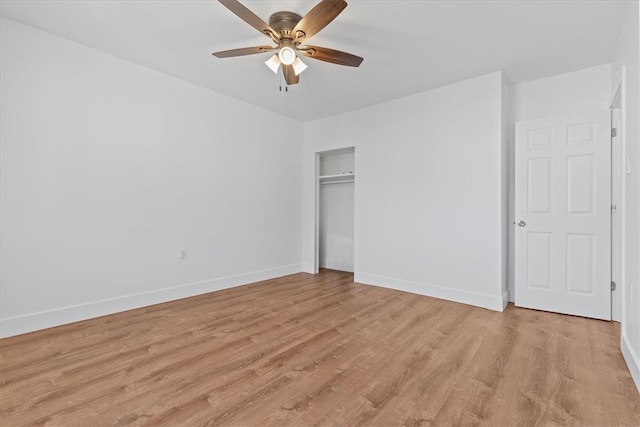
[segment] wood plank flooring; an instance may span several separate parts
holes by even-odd
[[[619,350],[619,324],[510,307],[503,313],[387,289],[355,284],[351,274],[326,270],[317,275],[299,274],[0,340],[0,425],[5,426],[40,425],[63,426],[165,425],[170,426],[312,426],[400,426],[441,425],[532,426],[537,425],[640,426],[640,398]]]

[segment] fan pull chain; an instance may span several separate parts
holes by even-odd
[[[282,92],[283,84],[283,76],[280,74],[278,74],[279,82],[279,92]],[[288,85],[285,84],[284,91],[284,92],[288,92]]]

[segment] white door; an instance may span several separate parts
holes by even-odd
[[[610,110],[568,117],[516,122],[515,245],[515,300],[517,306],[595,318],[611,320],[610,264],[611,155]]]

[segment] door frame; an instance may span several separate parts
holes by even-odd
[[[319,151],[314,153],[314,161],[315,165],[314,172],[314,242],[313,240],[314,250],[313,273],[317,274],[319,273],[320,239],[319,235],[320,233],[320,187],[319,179],[320,171],[320,158],[323,151]]]
[[[612,126],[617,125],[617,129],[620,147],[617,157],[612,154],[611,161],[611,182],[614,183],[614,174],[619,173],[621,178],[619,185],[619,200],[611,202],[616,204],[620,225],[617,234],[613,226],[614,219],[612,214],[611,250],[612,280],[617,282],[617,293],[612,292],[612,321],[622,322],[625,317],[625,302],[627,297],[626,278],[626,211],[625,207],[626,193],[625,164],[626,143],[625,132],[625,104],[624,96],[626,84],[626,66],[622,65],[617,74],[617,80],[609,102],[609,108],[612,113]],[[515,303],[515,278],[514,276],[509,297],[510,302]],[[619,278],[613,276],[614,263],[619,269]],[[512,224],[516,224],[514,211],[513,217],[509,219]],[[619,115],[617,124],[614,119],[615,110]],[[614,304],[619,304],[619,311],[614,310]],[[614,245],[620,249],[616,253],[613,249]],[[515,175],[510,182],[514,185]],[[515,266],[515,261],[511,265]],[[510,251],[514,256],[514,252]]]
[[[626,284],[626,215],[625,202],[626,198],[625,159],[626,148],[625,127],[625,101],[624,97],[625,89],[626,67],[623,65],[619,71],[617,82],[609,103],[609,107],[612,113],[612,128],[614,125],[613,116],[617,109],[619,118],[617,131],[620,145],[619,154],[617,159],[612,156],[612,185],[613,183],[613,176],[617,171],[620,175],[619,200],[615,202],[617,209],[617,214],[620,222],[619,233],[614,233],[612,214],[612,227],[611,240],[612,254],[614,254],[613,248],[616,244],[619,249],[619,257],[612,256],[612,273],[614,263],[619,267],[620,275],[620,283],[616,282],[617,288],[621,291],[617,294],[612,293],[612,306],[614,294],[618,299],[621,310],[619,316],[613,317],[614,312],[612,307],[612,320],[620,322],[625,318]]]

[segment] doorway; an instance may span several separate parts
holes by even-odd
[[[589,114],[516,122],[516,211],[515,252],[516,306],[609,320],[611,316],[611,117],[609,109]]]
[[[355,180],[355,147],[349,147],[316,153],[317,176],[316,219],[316,267],[350,272],[354,272],[354,202]]]

